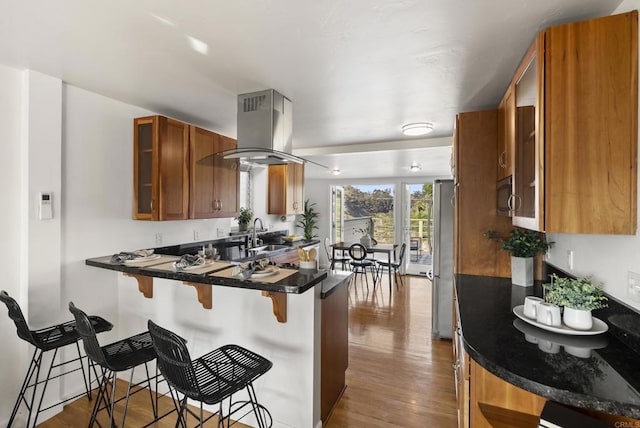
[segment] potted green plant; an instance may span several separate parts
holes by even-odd
[[[533,286],[533,259],[536,255],[545,253],[555,243],[547,241],[543,233],[525,229],[515,228],[510,231],[508,237],[502,237],[497,232],[490,230],[483,234],[490,239],[500,242],[500,249],[508,252],[511,256],[512,283],[516,285],[529,286]]]
[[[253,217],[253,213],[251,209],[247,208],[241,207],[239,213],[239,215],[235,218],[238,222],[240,231],[246,231],[248,230],[248,226],[250,223]]]
[[[320,214],[313,208],[317,203],[310,203],[308,198],[304,203],[304,212],[301,216],[301,218],[297,226],[303,229],[303,235],[305,240],[309,241],[318,235],[313,232],[318,229],[317,224],[317,220]]]
[[[594,282],[591,276],[581,277],[575,279],[562,277],[553,274],[551,283],[542,284],[545,291],[545,301],[563,307],[563,320],[564,324],[571,328],[579,330],[588,330],[592,328],[592,310],[606,307],[608,298],[605,295],[601,284]]]

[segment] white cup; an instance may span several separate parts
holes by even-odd
[[[541,298],[533,296],[526,296],[525,299],[523,312],[526,317],[533,319],[537,319],[537,306],[541,303],[545,301]]]
[[[539,323],[559,327],[561,326],[561,318],[560,307],[550,303],[542,302],[537,305],[537,309],[536,320]]]

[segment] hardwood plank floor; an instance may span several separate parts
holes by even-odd
[[[404,286],[390,296],[386,275],[381,286],[377,287],[374,294],[371,284],[368,294],[360,281],[350,286],[349,307],[349,368],[347,372],[347,389],[327,423],[327,428],[371,428],[384,427],[423,428],[452,428],[456,426],[456,407],[450,340],[431,340],[431,282],[423,277],[404,277]],[[46,428],[86,427],[92,404],[84,397],[66,406],[62,412],[38,426]],[[133,396],[127,414],[127,427],[140,427],[152,419],[148,396],[144,391]],[[175,413],[150,426],[157,427],[173,427],[176,419]],[[171,408],[171,400],[166,396],[161,402],[161,413]],[[117,390],[124,391],[126,386],[120,380]],[[205,426],[215,426],[215,418]],[[122,415],[118,409],[115,415]],[[240,423],[236,427],[246,427]]]
[[[390,296],[386,275],[381,286],[374,291],[369,277],[369,290],[359,282],[351,285],[349,308],[349,367],[346,374],[347,389],[326,424],[328,428],[424,427],[447,428],[457,426],[455,391],[452,366],[452,350],[450,340],[431,340],[431,282],[423,277],[403,276],[404,286]]]

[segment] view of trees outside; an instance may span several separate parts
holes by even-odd
[[[378,185],[344,185],[345,213],[345,235],[354,234],[358,237],[362,235],[359,230],[349,230],[350,226],[359,229],[367,222],[353,220],[370,218],[373,225],[371,236],[381,243],[394,243],[394,185],[380,184]],[[410,225],[412,238],[420,238],[422,250],[431,252],[433,231],[433,183],[409,185],[411,200]]]
[[[350,222],[347,220],[357,218],[370,217],[373,223],[373,229],[371,236],[376,239],[379,243],[394,243],[394,218],[393,214],[394,202],[394,185],[380,185],[350,185],[344,186],[345,208],[345,229],[349,227]],[[345,234],[352,232],[356,232],[358,236],[363,235],[358,231],[352,231],[346,230]]]
[[[433,234],[433,183],[427,183],[423,184],[415,184],[409,186],[411,198],[411,203],[410,224],[411,232],[410,236],[419,238],[422,246],[421,250],[432,252]]]

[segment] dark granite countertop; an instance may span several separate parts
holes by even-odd
[[[323,280],[321,294],[321,299],[324,299],[330,296],[339,286],[343,285],[347,286],[349,281],[353,274],[352,272],[344,271],[333,270],[329,270],[327,273],[327,278]]]
[[[124,272],[132,275],[136,275],[190,282],[191,283],[212,284],[231,287],[298,294],[303,293],[324,280],[327,276],[327,271],[305,270],[300,270],[296,273],[287,277],[276,283],[271,283],[261,282],[254,280],[244,280],[229,278],[214,277],[212,272],[201,274],[185,272],[178,272],[154,269],[154,266],[142,267],[129,266],[122,264],[110,262],[111,256],[103,256],[105,257],[90,258],[85,260],[86,265],[112,270]]]
[[[532,294],[542,296],[542,287],[538,281],[534,287],[512,286],[510,279],[464,275],[456,275],[455,279],[463,338],[465,349],[473,359],[490,372],[516,386],[560,403],[638,419],[640,414],[640,355],[636,351],[635,337],[640,334],[638,329],[622,329],[618,326],[628,324],[638,326],[638,315],[610,298],[609,309],[594,311],[594,315],[607,323],[611,329],[606,333],[594,336],[569,336],[545,331],[518,319],[512,312],[513,307],[523,304],[525,295]]]

